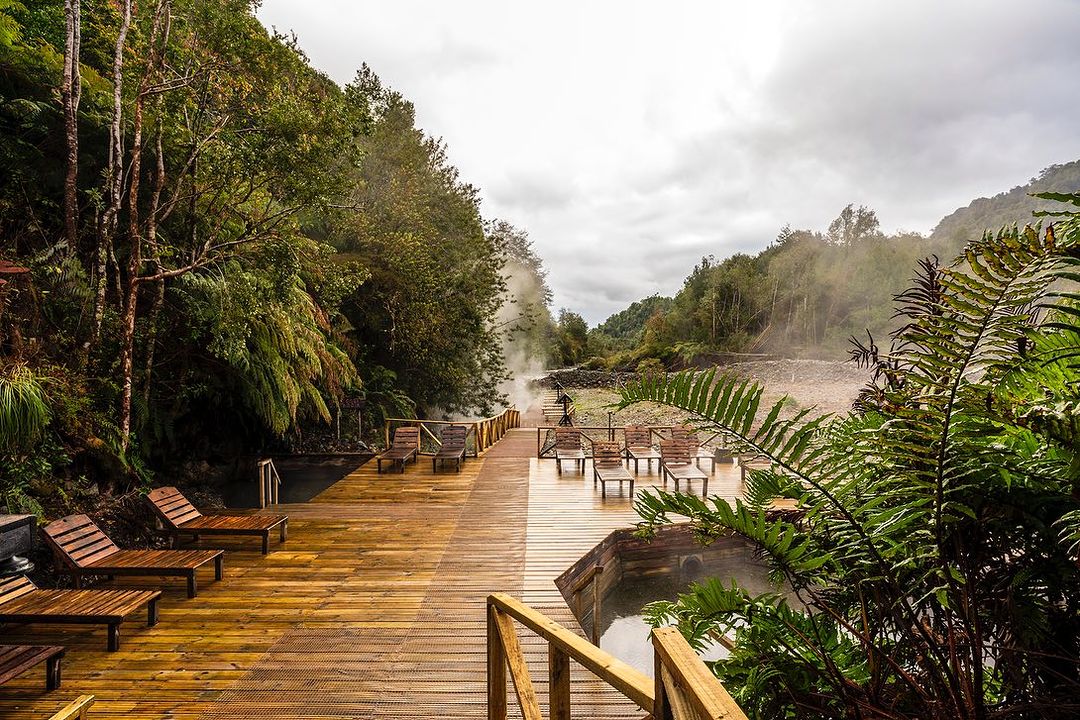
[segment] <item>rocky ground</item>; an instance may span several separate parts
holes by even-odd
[[[813,360],[790,360],[784,359],[746,362],[729,365],[727,369],[740,375],[754,379],[764,385],[763,405],[771,405],[784,396],[790,397],[786,407],[788,412],[809,408],[814,408],[821,413],[845,414],[867,380],[866,372],[849,363]],[[613,382],[602,383],[599,378],[589,377],[589,387],[567,387],[567,391],[574,398],[577,411],[577,424],[584,426],[607,426],[610,405],[617,402],[619,395]],[[684,414],[651,404],[641,404],[618,411],[612,419],[615,426],[634,424],[672,424],[686,419]]]

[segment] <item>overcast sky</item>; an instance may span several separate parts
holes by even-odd
[[[363,62],[415,104],[420,127],[448,142],[451,160],[466,180],[482,189],[484,217],[504,219],[527,230],[549,270],[556,305],[580,312],[593,324],[654,291],[671,295],[701,256],[760,250],[784,225],[823,230],[849,201],[875,208],[885,230],[930,231],[943,216],[978,196],[991,195],[1024,183],[1046,165],[1080,159],[1080,0],[852,1],[723,2],[471,1],[264,0],[259,16],[269,26],[295,33],[315,65],[343,84]]]

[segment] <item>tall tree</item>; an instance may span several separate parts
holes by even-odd
[[[79,139],[78,116],[81,93],[80,47],[81,43],[81,0],[64,0],[65,32],[64,58],[61,88],[66,147],[66,162],[63,205],[64,213],[64,232],[68,254],[77,251],[78,235],[78,185]]]

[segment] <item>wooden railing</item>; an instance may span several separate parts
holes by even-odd
[[[427,420],[404,418],[387,418],[384,425],[384,437],[385,447],[389,447],[393,430],[402,426],[412,426],[419,427],[421,431],[420,444],[420,455],[432,455],[434,452],[424,450],[425,441],[429,447],[439,448],[442,444],[440,436],[432,429],[454,425],[467,427],[468,432],[466,438],[467,443],[472,440],[471,453],[475,456],[487,449],[504,436],[507,431],[520,426],[520,412],[514,407],[510,407],[498,415],[478,420],[453,421]]]
[[[557,427],[552,425],[537,426],[537,458],[554,457],[554,443],[553,434]],[[574,429],[581,431],[583,438],[591,444],[593,440],[588,433],[603,434],[607,440],[614,441],[623,436],[623,443],[625,447],[625,427],[607,426],[574,426]],[[676,426],[668,425],[647,426],[656,440],[665,440],[670,438],[671,429]],[[721,435],[718,431],[708,436],[702,443],[711,442]]]
[[[265,508],[268,504],[273,505],[279,504],[279,489],[282,481],[271,458],[258,460],[257,465],[259,488],[259,508]]]
[[[481,450],[485,450],[503,437],[511,429],[520,427],[520,411],[511,406],[498,415],[475,422],[477,442]]]
[[[52,716],[49,720],[83,720],[87,715],[88,710],[93,703],[95,699],[93,695],[82,695],[70,703]]]
[[[540,705],[518,638],[515,621],[548,642],[549,720],[569,720],[571,716],[570,661],[574,660],[658,720],[747,720],[745,715],[675,628],[662,628],[653,631],[655,675],[652,679],[516,599],[504,594],[489,595],[487,605],[487,668],[488,720],[505,720],[507,716],[507,676],[509,672],[523,720],[542,720]]]

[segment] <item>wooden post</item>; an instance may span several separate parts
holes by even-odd
[[[593,577],[592,585],[593,593],[593,608],[592,641],[598,648],[600,644],[601,626],[601,595],[599,582],[603,571],[603,565],[596,565]]]
[[[281,481],[275,465],[274,465],[272,459],[267,462],[269,463],[268,468],[272,476],[271,478],[272,488],[272,504],[277,506],[280,502],[279,493]]]
[[[507,715],[506,658],[498,630],[496,616],[498,611],[495,607],[489,604],[487,622],[487,683],[488,705],[488,720],[506,720]]]
[[[654,720],[671,720],[672,716],[671,708],[669,700],[666,694],[666,690],[663,678],[664,668],[661,656],[658,650],[654,649],[654,705],[652,711],[652,716]]]
[[[257,466],[259,490],[259,507],[263,509],[266,505],[264,474],[264,466],[262,461],[259,461]]]
[[[570,658],[568,654],[553,644],[549,644],[549,714],[550,720],[570,720],[571,714],[570,705],[571,701],[570,668]]]

